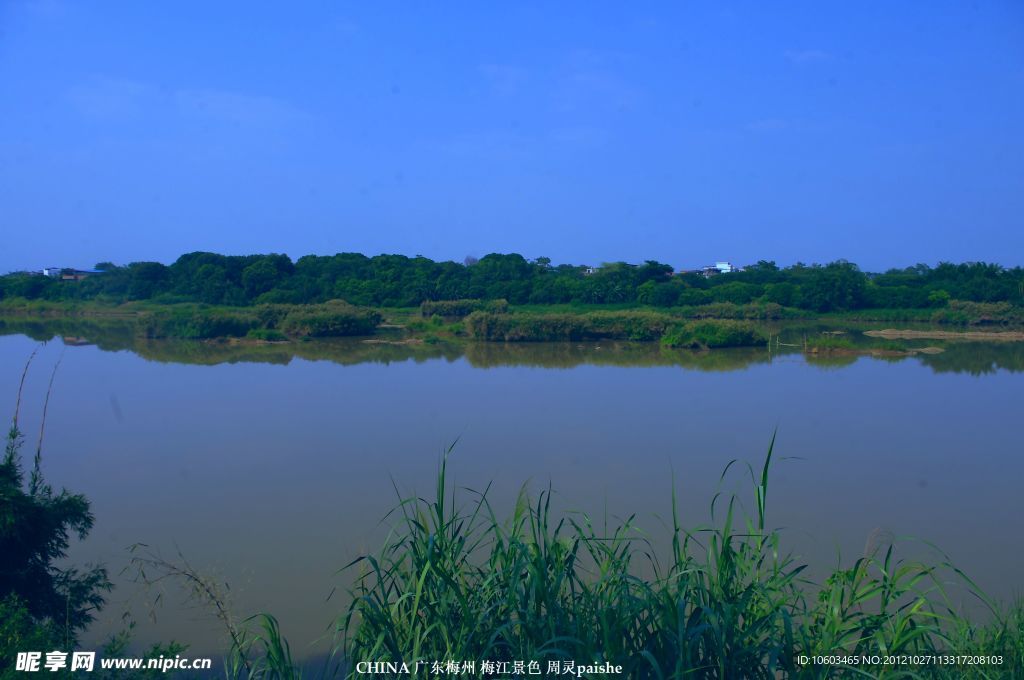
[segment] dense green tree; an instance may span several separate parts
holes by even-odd
[[[164,284],[170,280],[171,274],[165,265],[155,262],[137,262],[129,266],[127,274],[128,286],[128,296],[132,299],[149,299],[160,293],[165,288]]]
[[[186,301],[234,305],[269,303],[321,303],[338,298],[357,305],[414,307],[425,301],[464,299],[505,299],[514,304],[551,304],[564,303],[605,304],[696,305],[715,301],[732,303],[769,302],[823,312],[871,308],[918,308],[943,307],[949,299],[971,302],[1006,302],[1024,307],[1024,270],[982,263],[920,265],[868,275],[846,261],[811,266],[800,263],[783,268],[765,259],[738,272],[706,277],[694,271],[674,275],[671,267],[651,259],[638,266],[616,261],[595,269],[567,264],[553,265],[547,256],[529,261],[521,255],[492,253],[468,264],[397,255],[367,256],[357,253],[302,257],[294,263],[285,255],[226,256],[207,252],[186,253],[169,266],[153,262],[139,262],[120,267],[107,262],[96,266],[103,272],[74,283],[20,273],[0,277],[0,298],[16,297],[39,300],[98,299],[116,302],[131,300]]]
[[[699,288],[687,287],[678,295],[677,304],[685,306],[694,306],[708,304],[713,301],[711,295],[705,290]]]
[[[682,287],[680,284],[670,282],[656,284],[654,289],[650,297],[650,304],[661,307],[670,307],[677,304]]]
[[[776,282],[782,280],[784,276],[779,268],[774,261],[759,260],[756,264],[747,267],[735,277],[743,282],[763,285]]]
[[[802,287],[802,297],[801,306],[821,312],[849,310],[861,307],[865,297],[866,277],[854,264],[843,261],[836,261],[824,267],[814,267],[809,269]]]
[[[761,295],[763,287],[752,284],[739,281],[731,281],[722,285],[716,286],[710,290],[712,299],[717,302],[730,302],[736,304],[745,304],[750,302]]]
[[[905,285],[878,285],[874,283],[865,289],[866,301],[866,306],[878,308],[906,309],[932,306],[928,299],[929,291],[921,287],[916,288]]]
[[[284,255],[269,255],[260,258],[250,264],[242,270],[241,279],[242,286],[247,296],[250,300],[282,284],[294,271],[294,266],[288,257]]]
[[[45,277],[39,276],[11,275],[5,277],[4,297],[21,297],[29,299],[47,299],[50,297],[46,293],[54,288],[53,281]]]
[[[104,593],[111,589],[106,570],[101,567],[93,567],[82,570],[58,565],[66,558],[71,537],[85,538],[94,524],[88,500],[83,496],[63,490],[56,492],[42,478],[38,451],[33,469],[26,480],[20,455],[22,438],[15,422],[9,433],[0,470],[0,601],[5,609],[27,617],[34,627],[56,626],[70,639],[92,621],[94,614],[104,603]]]
[[[791,282],[770,283],[765,287],[764,298],[766,301],[786,306],[796,306],[799,300],[800,291],[798,286]]]
[[[674,269],[669,265],[652,260],[647,260],[644,264],[635,269],[636,283],[640,285],[648,281],[662,282],[666,282],[670,280]]]

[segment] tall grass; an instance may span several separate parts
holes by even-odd
[[[640,310],[621,311],[597,311],[578,313],[539,313],[527,312],[507,314],[499,314],[478,310],[465,318],[465,324],[468,335],[477,340],[508,342],[551,341],[572,341],[610,338],[636,340],[654,340],[659,338],[676,319],[665,313]]]
[[[749,469],[754,501],[751,514],[742,514],[737,497],[715,497],[712,525],[688,531],[680,523],[673,494],[671,547],[664,561],[631,518],[609,528],[585,515],[555,519],[549,489],[532,498],[522,490],[509,518],[499,519],[489,499],[489,489],[466,492],[471,501],[462,505],[447,481],[447,456],[441,461],[434,499],[404,498],[395,509],[399,527],[380,552],[362,557],[349,567],[359,570],[342,624],[343,653],[351,666],[360,661],[476,661],[478,673],[484,661],[538,660],[575,661],[577,665],[606,661],[623,667],[622,678],[654,678],[995,677],[1019,677],[1024,671],[1024,634],[1020,607],[1005,616],[947,562],[931,565],[899,561],[891,545],[868,554],[816,585],[804,577],[805,565],[782,550],[780,532],[768,528],[767,503],[772,454],[771,447],[759,472]],[[928,655],[943,653],[1002,655],[999,666],[819,666],[797,663],[800,655]],[[944,588],[952,576],[989,606],[992,623],[974,627],[952,609]]]
[[[189,303],[134,302],[115,306],[97,303],[63,302],[58,303],[33,301],[23,304],[13,301],[0,301],[0,317],[34,317],[68,321],[60,326],[66,334],[95,336],[115,326],[138,338],[161,339],[169,338],[198,340],[243,337],[254,331],[256,338],[269,333],[273,339],[352,336],[372,334],[383,318],[379,311],[351,305],[341,300],[330,300],[319,304],[265,304],[243,307]]]
[[[767,338],[752,324],[744,321],[725,319],[690,320],[679,314],[644,310],[554,313],[516,312],[508,315],[477,311],[466,317],[465,324],[468,335],[474,339],[505,342],[544,341],[574,341],[592,339],[661,340],[664,346],[701,348],[766,345]]]

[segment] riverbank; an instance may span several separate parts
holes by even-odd
[[[0,303],[0,317],[55,320],[64,318],[85,324],[110,322],[137,337],[201,340],[242,339],[258,342],[288,341],[330,337],[379,336],[402,341],[418,340],[431,344],[443,341],[530,342],[607,339],[614,340],[665,340],[670,346],[715,347],[766,345],[767,339],[750,321],[798,317],[802,315],[774,305],[718,305],[711,309],[656,311],[644,308],[612,309],[590,307],[571,311],[530,309],[514,310],[499,302],[453,301],[447,304],[427,303],[419,310],[406,308],[376,309],[353,306],[338,300],[315,305],[259,305],[251,307],[231,307],[181,303],[166,306],[143,302],[114,305],[6,300]],[[445,317],[435,311],[448,312]]]
[[[155,339],[160,338],[195,339],[250,338],[254,340],[277,340],[368,335],[373,333],[382,320],[382,315],[376,310],[356,307],[341,301],[331,301],[314,305],[263,305],[248,307],[213,306],[191,303],[182,303],[163,305],[143,302],[108,305],[97,303],[58,303],[16,300],[5,300],[0,305],[0,317],[7,316],[27,318],[79,320],[85,322],[106,322],[125,327],[136,337]]]
[[[704,371],[731,371],[800,355],[814,366],[848,367],[862,357],[894,361],[913,359],[941,372],[987,373],[998,370],[1024,371],[1024,344],[1018,331],[948,331],[921,323],[889,332],[867,322],[852,322],[836,318],[763,321],[695,320],[663,315],[648,315],[629,310],[600,310],[595,324],[585,312],[545,315],[537,310],[496,316],[501,328],[531,327],[537,320],[568,319],[564,327],[600,330],[588,337],[558,336],[560,340],[504,341],[500,337],[474,338],[467,330],[467,318],[424,317],[416,308],[381,310],[382,321],[367,335],[345,336],[291,337],[276,329],[258,329],[242,335],[223,337],[152,337],[142,322],[148,317],[144,304],[139,308],[115,306],[70,310],[58,308],[29,313],[0,315],[0,335],[22,334],[44,343],[57,338],[68,346],[96,345],[102,351],[130,351],[150,361],[193,364],[250,363],[288,364],[294,359],[342,364],[448,361],[464,358],[472,367],[525,366],[564,368],[586,365],[645,366],[673,366]],[[602,336],[622,333],[626,323],[634,325],[629,335],[653,338],[645,341]]]
[[[865,336],[888,339],[927,339],[950,340],[970,340],[1000,342],[1015,342],[1024,341],[1024,332],[1016,331],[964,331],[958,332],[931,330],[927,331],[908,329],[884,329],[864,331]]]
[[[418,308],[374,308],[354,306],[340,300],[308,305],[268,304],[249,306],[216,306],[194,303],[131,302],[120,304],[93,302],[53,302],[12,298],[0,301],[0,319],[67,320],[71,335],[87,336],[87,332],[77,333],[74,328],[90,329],[102,324],[139,338],[283,342],[320,338],[366,336],[393,342],[456,343],[466,340],[489,342],[536,342],[606,340],[659,341],[669,347],[709,348],[762,346],[769,341],[772,324],[795,322],[837,324],[902,321],[963,329],[972,335],[961,335],[960,331],[945,331],[945,339],[970,338],[984,339],[984,332],[1000,331],[993,339],[1016,340],[1024,336],[1024,311],[1005,303],[962,303],[952,300],[945,309],[926,310],[863,310],[855,314],[817,314],[772,303],[720,303],[668,308],[627,305],[509,305],[503,300],[461,300],[425,302]]]

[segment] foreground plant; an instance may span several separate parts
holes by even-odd
[[[69,647],[102,606],[111,585],[105,568],[97,566],[65,566],[72,537],[84,539],[92,529],[93,517],[88,500],[84,496],[61,489],[58,493],[46,482],[42,470],[42,450],[48,404],[59,362],[54,366],[44,401],[37,445],[30,472],[26,475],[22,452],[24,438],[19,422],[22,393],[36,350],[30,356],[21,375],[14,413],[0,464],[0,677],[7,677],[16,654],[20,651]]]
[[[935,566],[898,561],[890,544],[858,560],[848,569],[838,570],[819,587],[802,576],[805,566],[780,550],[780,532],[767,528],[765,515],[772,447],[759,474],[750,469],[755,509],[751,516],[739,517],[737,497],[716,498],[714,526],[685,531],[680,524],[673,494],[673,528],[670,557],[663,564],[631,517],[610,530],[598,527],[587,515],[554,520],[549,488],[532,501],[523,490],[509,519],[498,520],[484,488],[467,507],[459,507],[446,480],[447,454],[441,463],[434,500],[408,498],[398,504],[399,528],[380,552],[355,560],[359,569],[350,606],[342,620],[343,652],[351,670],[361,661],[418,663],[442,660],[474,661],[478,674],[484,662],[526,660],[589,663],[609,662],[622,668],[622,678],[1017,677],[1024,671],[1024,643],[1020,607],[1005,617],[991,607],[992,623],[985,627],[972,626],[949,606],[942,581],[952,575],[986,602],[973,583],[945,562]],[[880,665],[798,663],[802,656],[897,657],[912,655],[925,658],[942,654],[1002,656],[1001,665]]]

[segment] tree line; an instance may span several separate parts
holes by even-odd
[[[1024,305],[1024,269],[981,263],[921,265],[878,273],[866,273],[852,263],[842,260],[823,265],[798,263],[784,268],[765,260],[737,272],[706,277],[699,272],[675,273],[671,266],[651,260],[637,266],[618,261],[595,269],[583,266],[553,265],[548,257],[530,260],[518,254],[492,254],[464,263],[398,255],[367,256],[356,253],[302,257],[295,261],[282,254],[231,256],[198,251],[183,255],[172,264],[137,262],[122,266],[101,262],[95,267],[102,272],[76,282],[17,272],[0,278],[0,296],[56,301],[67,300],[189,302],[241,306],[270,303],[305,304],[341,299],[358,306],[413,307],[427,301],[467,299],[506,300],[513,304],[634,304],[668,307],[728,302],[738,304],[766,302],[820,312],[878,308],[894,309],[943,307],[949,299]]]

